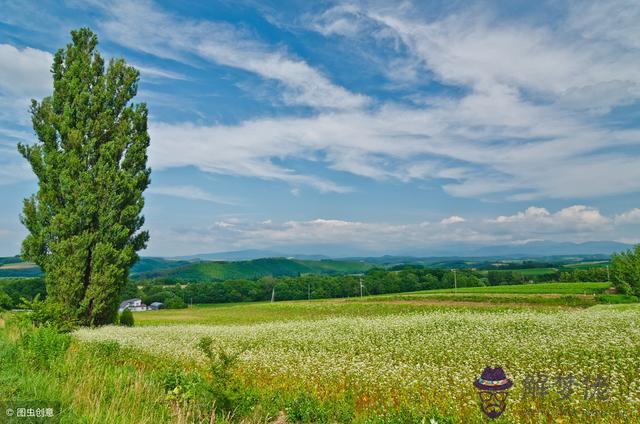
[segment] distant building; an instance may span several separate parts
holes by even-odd
[[[120,313],[126,309],[130,310],[132,312],[136,312],[145,311],[149,309],[144,303],[142,303],[141,299],[135,298],[137,299],[129,299],[122,302],[121,303],[118,309]]]
[[[164,306],[165,305],[161,302],[154,302],[150,304],[148,308],[150,310],[155,310],[162,309]]]

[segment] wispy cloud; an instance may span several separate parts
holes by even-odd
[[[222,197],[216,196],[196,186],[188,185],[178,185],[176,186],[151,186],[147,192],[151,194],[171,196],[191,200],[198,200],[220,204],[227,205],[236,205],[237,202]]]
[[[355,94],[340,86],[334,84],[324,75],[305,61],[290,54],[283,48],[274,48],[255,38],[248,32],[227,23],[202,20],[191,20],[176,16],[164,11],[150,1],[131,2],[125,1],[115,1],[102,9],[108,17],[100,23],[100,27],[108,37],[124,46],[161,57],[191,63],[198,59],[248,71],[266,79],[276,81],[284,87],[282,98],[288,104],[309,106],[317,108],[344,109],[360,108],[368,102],[367,96]]]
[[[309,160],[326,165],[327,171],[342,171],[373,179],[428,180],[437,181],[448,194],[460,197],[524,200],[547,198],[587,198],[640,191],[640,169],[637,165],[640,130],[636,127],[609,127],[604,120],[593,119],[593,114],[605,114],[613,107],[640,99],[640,74],[632,71],[640,66],[640,54],[626,44],[603,43],[598,34],[586,34],[576,25],[569,29],[536,26],[526,22],[498,23],[486,12],[450,14],[428,22],[417,17],[409,3],[400,8],[375,8],[348,4],[325,11],[314,25],[322,34],[352,37],[355,44],[372,33],[357,29],[364,25],[376,25],[376,36],[402,44],[418,68],[414,71],[467,90],[456,96],[432,98],[427,105],[399,106],[389,102],[374,109],[325,112],[306,118],[275,118],[250,120],[234,126],[155,125],[154,145],[157,167],[195,165],[204,170],[308,183],[326,191],[335,191],[325,176],[322,181],[273,163],[276,158]],[[220,57],[230,44],[228,34],[212,48],[199,48],[198,52],[217,51],[212,57]],[[178,141],[189,138],[187,150]],[[334,89],[311,83],[321,91]]]

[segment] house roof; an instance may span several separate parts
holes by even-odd
[[[164,304],[161,302],[154,302],[149,305],[151,306],[160,306]]]
[[[128,306],[129,306],[137,301],[141,301],[141,299],[137,298],[133,298],[135,299],[129,299],[124,301],[120,303],[119,308],[119,309],[123,309]]]

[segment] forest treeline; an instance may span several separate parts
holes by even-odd
[[[190,282],[186,284],[178,279],[164,278],[128,281],[119,299],[141,298],[144,303],[161,302],[170,307],[179,308],[191,303],[221,303],[270,300],[273,293],[276,300],[289,300],[356,297],[360,295],[360,280],[362,280],[362,291],[364,295],[370,295],[453,288],[454,276],[451,270],[402,265],[388,269],[376,268],[359,275],[328,275],[306,274],[297,276],[269,277],[208,282]],[[607,271],[604,266],[580,269],[568,269],[535,275],[527,275],[521,270],[490,270],[486,271],[456,270],[457,287],[470,287],[559,281],[564,282],[608,281]],[[0,308],[20,308],[22,298],[31,299],[39,293],[42,298],[46,297],[45,285],[41,278],[10,278],[0,280]]]
[[[144,303],[159,302],[172,304],[183,303],[221,303],[270,300],[273,294],[275,300],[293,300],[356,297],[360,295],[360,281],[363,295],[373,295],[428,290],[454,288],[454,280],[458,287],[474,287],[494,285],[534,283],[553,281],[607,281],[607,268],[597,268],[577,269],[538,275],[524,275],[514,270],[485,272],[470,270],[458,270],[455,274],[450,270],[403,266],[389,269],[376,268],[359,275],[302,275],[294,277],[267,277],[251,280],[234,280],[181,284],[178,280],[164,279],[130,282],[122,296],[124,298],[141,297]]]

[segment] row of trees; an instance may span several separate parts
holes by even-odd
[[[477,271],[461,270],[454,273],[450,270],[421,268],[410,268],[405,266],[398,270],[373,269],[362,275],[341,275],[337,276],[317,275],[304,275],[296,277],[266,277],[255,280],[231,280],[216,282],[190,283],[183,286],[171,280],[172,285],[164,285],[165,281],[144,281],[140,290],[133,281],[128,286],[122,297],[141,297],[145,303],[157,302],[175,302],[177,298],[186,303],[220,303],[269,300],[274,293],[277,300],[288,300],[355,297],[360,295],[360,281],[363,294],[369,295],[453,288],[455,282],[458,287],[476,287],[489,285],[520,284],[531,282],[562,281],[566,282],[583,281],[607,281],[608,276],[606,267],[565,270],[553,273],[526,276],[515,271],[490,271],[485,275]],[[612,271],[612,275],[618,272],[619,264]],[[622,263],[619,259],[616,264]]]
[[[381,269],[374,269],[362,275],[341,275],[337,276],[321,275],[304,275],[296,277],[265,277],[255,280],[230,280],[218,282],[192,283],[183,286],[176,284],[169,286],[154,284],[150,282],[143,283],[140,290],[133,281],[128,285],[123,297],[141,297],[145,303],[158,301],[164,303],[177,297],[187,303],[220,303],[270,300],[273,294],[276,300],[288,300],[353,297],[359,296],[362,282],[362,294],[369,295],[449,288],[454,287],[454,275],[450,270],[434,269],[406,269],[399,271],[392,271]],[[471,271],[458,271],[455,276],[458,287],[472,287],[486,285],[486,279],[479,273]]]

